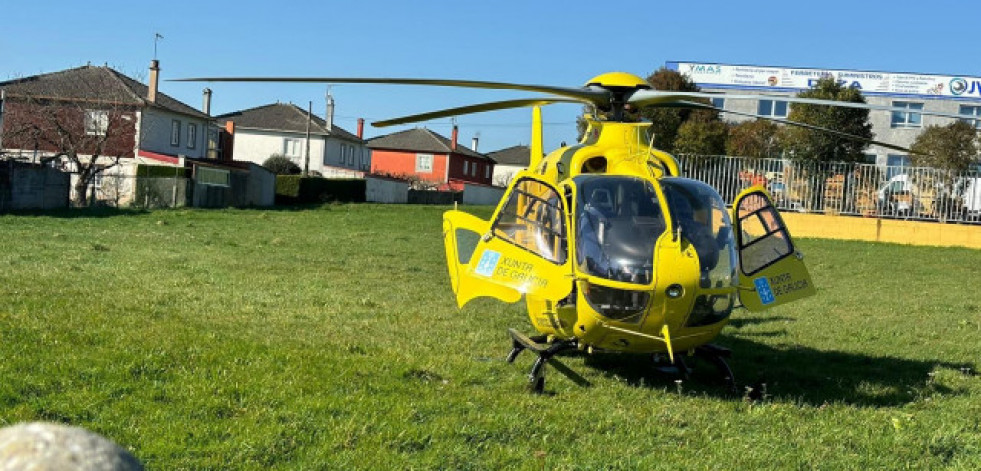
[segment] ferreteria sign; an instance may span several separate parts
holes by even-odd
[[[776,91],[795,92],[810,88],[822,77],[832,77],[844,86],[859,89],[866,95],[913,96],[917,97],[955,99],[981,101],[981,78],[975,77],[863,71],[802,68],[679,62],[667,62],[666,67],[688,76],[702,88],[715,88],[754,89],[762,91]]]

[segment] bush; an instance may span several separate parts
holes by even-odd
[[[330,202],[365,202],[365,181],[360,179],[329,179],[317,177],[304,177],[297,175],[278,175],[276,182],[276,203],[281,205],[312,204]]]
[[[273,154],[263,162],[262,166],[265,168],[278,175],[297,175],[303,172],[301,168],[289,158],[279,154]]]

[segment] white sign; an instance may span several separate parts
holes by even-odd
[[[859,89],[865,94],[886,94],[890,95],[938,97],[981,100],[981,78],[900,73],[816,69],[678,62],[667,62],[667,67],[689,77],[702,88],[756,88],[775,91],[796,91],[812,88],[818,79],[830,76],[846,87]]]

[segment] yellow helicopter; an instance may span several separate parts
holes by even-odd
[[[683,177],[674,157],[651,146],[650,123],[638,122],[636,110],[651,106],[700,108],[732,113],[695,100],[715,96],[707,93],[652,90],[648,82],[631,73],[615,72],[598,75],[581,88],[574,88],[464,80],[357,78],[193,78],[185,81],[358,83],[446,86],[534,91],[551,96],[494,102],[437,111],[372,123],[380,127],[450,116],[519,107],[532,107],[531,159],[528,168],[515,175],[489,221],[456,209],[444,213],[443,233],[449,277],[459,308],[478,297],[492,297],[510,304],[525,299],[530,320],[539,335],[528,336],[510,328],[513,349],[506,359],[511,363],[524,349],[538,354],[529,375],[532,391],[544,391],[546,366],[558,352],[573,349],[666,355],[675,371],[687,372],[684,355],[704,357],[717,367],[731,387],[736,383],[726,361],[730,351],[710,343],[719,333],[738,304],[754,312],[801,299],[816,293],[803,258],[767,191],[759,185],[743,190],[729,209],[717,191],[705,183]],[[584,103],[594,110],[581,141],[544,155],[541,106],[554,103]],[[781,98],[789,102],[871,109],[894,110],[884,106],[791,97]],[[906,148],[805,124],[775,120],[909,152]],[[727,99],[759,99],[759,95],[726,95]]]

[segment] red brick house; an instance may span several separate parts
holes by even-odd
[[[371,150],[371,173],[396,176],[413,177],[425,182],[437,185],[441,189],[462,190],[464,183],[475,183],[487,185],[492,184],[494,161],[473,149],[457,144],[458,131],[455,126],[450,139],[425,128],[417,128],[378,137],[368,140],[368,146]]]

